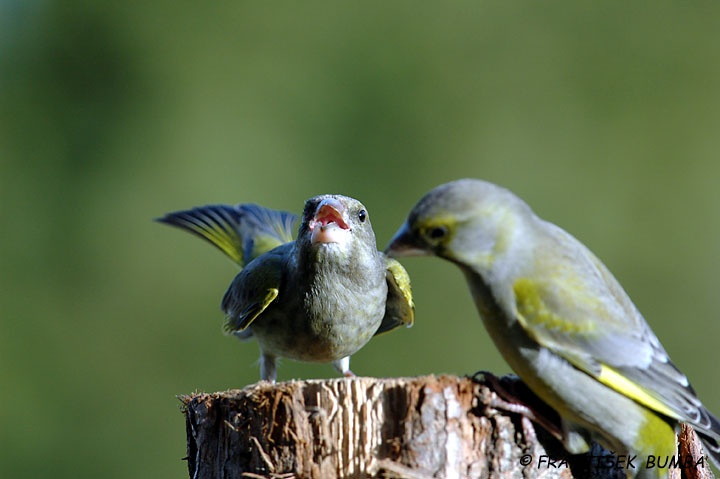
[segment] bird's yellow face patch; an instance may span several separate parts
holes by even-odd
[[[451,241],[455,231],[456,224],[456,220],[448,215],[444,217],[435,217],[430,220],[418,223],[415,228],[415,234],[422,238],[425,243],[431,248],[436,251],[440,250]]]

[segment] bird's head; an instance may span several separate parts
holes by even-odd
[[[317,248],[325,246],[336,245],[342,250],[352,247],[358,241],[365,243],[370,242],[375,249],[375,239],[366,208],[358,201],[352,198],[340,195],[320,195],[307,200],[304,210],[303,218],[298,237],[307,244]]]
[[[498,254],[502,254],[507,247],[520,221],[532,214],[528,206],[510,191],[488,182],[474,179],[463,179],[441,185],[427,193],[411,210],[406,221],[392,239],[385,252],[394,257],[424,255],[435,255],[466,266],[490,267]]]

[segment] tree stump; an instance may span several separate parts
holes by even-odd
[[[200,393],[182,397],[187,429],[187,456],[190,479],[226,478],[284,479],[297,478],[400,478],[415,479],[438,478],[560,478],[625,479],[624,462],[596,445],[588,455],[569,456],[559,442],[542,427],[536,427],[526,417],[500,409],[496,390],[500,388],[552,421],[558,418],[515,377],[506,377],[490,381],[450,376],[425,376],[421,377],[383,379],[362,377],[287,382],[276,384],[261,382],[242,389],[209,394]],[[697,463],[702,457],[702,447],[692,428],[683,427],[679,440],[680,455]],[[705,479],[714,477],[705,460],[705,468],[672,469],[670,478]]]

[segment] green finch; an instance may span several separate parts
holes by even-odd
[[[675,367],[657,338],[618,282],[600,260],[575,238],[557,226],[541,219],[517,196],[502,187],[480,180],[464,179],[442,185],[427,193],[414,207],[386,250],[392,256],[434,255],[455,263],[463,272],[484,325],[504,358],[530,389],[559,413],[562,423],[562,440],[567,450],[573,454],[587,452],[592,439],[618,454],[636,455],[636,459],[628,469],[628,477],[665,477],[667,469],[652,466],[666,463],[676,452],[676,433],[680,422],[693,425],[716,466],[720,458],[720,423],[701,403],[685,375]]]
[[[414,314],[409,278],[402,265],[378,251],[368,212],[358,200],[340,195],[324,195],[311,198],[305,204],[297,239],[293,240],[293,225],[298,220],[295,215],[250,204],[205,206],[167,214],[157,220],[188,231],[210,242],[243,268],[233,280],[223,298],[221,306],[226,315],[225,330],[241,339],[256,338],[261,351],[260,366],[261,379],[275,382],[276,376],[276,360],[280,357],[309,362],[330,362],[344,376],[353,376],[349,364],[350,356],[359,350],[375,335],[392,330],[402,325],[412,326]]]

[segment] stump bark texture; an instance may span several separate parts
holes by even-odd
[[[598,445],[587,455],[569,456],[553,436],[521,415],[502,409],[495,390],[500,387],[552,421],[558,419],[518,380],[509,376],[493,382],[450,376],[425,376],[414,378],[348,378],[325,380],[294,381],[276,384],[260,383],[242,389],[209,394],[201,393],[181,397],[186,420],[189,476],[193,479],[226,478],[284,479],[295,478],[400,478],[415,479],[438,478],[460,479],[495,478],[576,478],[591,479],[626,478],[624,464]],[[702,459],[702,448],[692,428],[684,428],[679,439],[680,456],[694,464]],[[674,469],[671,478],[706,479],[714,477],[705,460],[705,467]]]

